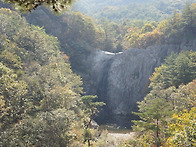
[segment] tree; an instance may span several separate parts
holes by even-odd
[[[142,120],[134,121],[135,124],[133,128],[138,134],[138,140],[142,146],[148,145],[152,146],[153,144],[157,146],[165,145],[168,146],[195,146],[195,140],[194,135],[195,129],[195,115],[192,115],[195,113],[196,99],[196,89],[195,78],[195,73],[196,69],[195,65],[196,57],[196,53],[192,51],[187,52],[182,52],[178,55],[173,53],[166,59],[164,64],[157,68],[155,70],[151,79],[150,87],[152,88],[150,92],[144,99],[144,100],[138,103],[139,112],[134,114],[139,116]],[[179,113],[178,117],[172,119],[171,115]],[[168,145],[165,144],[166,140],[168,140]],[[186,112],[190,111],[190,115]],[[179,144],[184,141],[184,144]],[[168,125],[169,122],[172,125]]]
[[[2,1],[8,3],[13,4],[14,7],[19,10],[23,12],[27,12],[31,11],[35,9],[39,6],[43,5],[51,7],[51,9],[55,12],[60,12],[64,9],[67,8],[71,3],[72,5],[73,0],[4,0]]]
[[[151,23],[147,24],[149,23],[145,24],[142,28],[140,33],[144,33],[151,32],[154,30],[155,26]]]
[[[90,146],[90,141],[92,138],[91,132],[89,128],[90,128],[91,123],[94,118],[95,120],[96,115],[98,114],[99,110],[100,107],[105,105],[105,103],[103,102],[95,102],[95,100],[97,97],[98,96],[87,95],[82,97],[82,101],[84,105],[84,113],[86,116],[86,118],[84,118],[84,125],[85,129],[84,136],[84,142],[88,141],[88,146]]]
[[[165,63],[166,64],[162,64],[160,67],[156,68],[151,79],[151,85],[152,87],[158,84],[162,83],[163,88],[167,88],[171,86],[175,86],[177,87],[183,83],[184,84],[186,84],[190,82],[194,79],[196,78],[196,66],[195,62],[194,57],[196,54],[196,53],[192,51],[187,52],[183,52],[183,50],[179,55],[177,54],[172,53],[169,57],[166,58]]]
[[[196,107],[196,82],[194,79],[193,81],[189,83],[186,85],[180,85],[179,88],[175,89],[173,93],[169,96],[170,98],[170,104],[171,102],[173,106],[173,110],[175,110],[175,113],[179,113],[181,111],[185,110],[185,109],[189,111],[192,109],[190,108]]]
[[[168,136],[168,132],[167,123],[168,119],[171,114],[171,106],[169,102],[167,100],[167,94],[169,91],[166,92],[159,89],[161,88],[157,87],[156,86],[156,91],[155,89],[149,94],[145,97],[143,101],[139,102],[138,101],[139,112],[135,112],[133,113],[137,115],[142,119],[137,121],[133,121],[134,123],[133,130],[137,132],[139,141],[142,146],[151,145],[161,146],[166,140]]]
[[[95,119],[95,118],[97,115],[99,111],[99,108],[105,105],[105,103],[103,102],[95,102],[95,99],[97,99],[97,96],[87,95],[88,96],[84,96],[81,98],[83,102],[85,107],[84,108],[84,112],[88,117],[89,118],[90,118],[88,122],[86,123],[85,123],[87,128],[90,127],[90,124],[93,119]]]
[[[25,19],[16,12],[14,12],[8,9],[0,9],[0,62],[0,131],[0,146],[69,146],[71,143],[80,141],[80,139],[76,139],[76,135],[73,131],[75,128],[82,129],[83,122],[81,117],[78,113],[82,107],[79,103],[82,91],[81,85],[82,83],[80,77],[73,73],[72,72],[69,62],[64,57],[59,50],[59,44],[57,38],[46,34],[44,29],[28,24]]]
[[[169,139],[168,137],[167,144],[169,146],[175,147],[186,146],[196,146],[196,137],[195,139],[196,133],[196,109],[195,107],[191,107],[193,108],[189,111],[185,110],[180,112],[181,113],[175,114],[173,116],[173,122],[169,124],[169,128],[172,133],[172,135]]]
[[[195,121],[196,93],[196,82],[195,80],[185,85],[181,85],[177,88],[173,86],[166,89],[163,88],[161,84],[154,86],[150,93],[146,96],[142,102],[139,102],[139,112],[134,114],[139,116],[142,120],[134,121],[135,125],[133,127],[134,131],[138,133],[137,139],[140,145],[144,146],[153,144],[159,146],[160,144],[164,146],[182,146],[182,142],[184,143],[183,146],[194,146],[195,142],[194,134],[196,129],[195,125]],[[169,142],[167,144],[163,143],[167,141]],[[173,118],[171,117],[173,113]]]
[[[182,14],[182,15],[184,27],[184,30],[190,30],[192,28],[193,20],[193,13],[191,9],[191,3],[189,2],[188,1],[183,9]]]
[[[23,118],[28,108],[28,100],[26,97],[27,89],[27,85],[24,81],[20,80],[18,82],[17,77],[17,76],[18,75],[14,74],[14,71],[8,68],[0,62],[0,104],[1,102],[0,111],[0,129],[4,129],[17,122]]]
[[[35,115],[37,116],[29,116],[24,119],[20,121],[20,123],[15,124],[15,126],[5,130],[6,131],[0,133],[1,137],[0,146],[53,146],[57,147],[66,146],[70,146],[70,145],[74,140],[75,135],[72,131],[75,124],[74,120],[76,116],[74,113],[66,109],[57,109],[53,111],[40,112]]]

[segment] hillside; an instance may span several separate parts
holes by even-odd
[[[159,21],[164,19],[171,15],[174,11],[174,10],[179,11],[184,7],[185,1],[183,0],[170,0],[166,1],[162,0],[156,1],[158,0],[136,0],[138,1],[132,0],[114,0],[116,1],[109,0],[105,1],[95,0],[80,0],[82,1],[77,1],[74,5],[74,10],[83,12],[84,13],[97,19],[99,19],[103,17],[106,18],[111,21],[122,22],[128,19],[132,20],[135,19],[140,20],[144,20]],[[192,0],[191,2],[195,2],[196,1]]]
[[[27,23],[26,19],[16,12],[9,9],[1,8],[0,11],[0,131],[0,146],[43,146],[68,146],[74,142],[76,143],[82,140],[71,140],[78,133],[74,130],[82,131],[84,129],[82,125],[83,123],[82,119],[88,119],[89,116],[83,112],[84,109],[88,109],[82,102],[81,98],[82,90],[82,85],[81,78],[72,72],[68,56],[59,50],[60,46],[57,38],[53,36],[46,34],[44,29]]]
[[[99,147],[118,146],[132,146],[136,147],[151,146],[173,147],[178,146],[195,146],[196,126],[196,40],[196,3],[185,3],[181,0],[171,1],[140,0],[136,1],[120,0],[112,1],[82,0],[75,3],[74,8],[86,13],[77,12],[70,9],[57,15],[45,7],[36,7],[35,11],[24,14],[4,7],[11,7],[0,2],[0,118],[0,146],[55,146],[78,147],[95,146]],[[133,129],[133,133],[123,134],[110,133],[102,128],[118,129]],[[97,123],[105,125],[100,128]],[[23,7],[30,8],[24,3]]]

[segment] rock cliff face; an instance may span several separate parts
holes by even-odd
[[[155,68],[165,61],[163,60],[172,52],[179,52],[182,50],[196,50],[196,41],[189,42],[184,42],[180,45],[171,45],[153,46],[148,48],[144,50],[138,49],[131,49],[124,52],[116,54],[97,50],[89,56],[88,61],[91,73],[91,78],[93,82],[91,86],[94,91],[94,94],[97,94],[102,101],[106,102],[107,108],[108,113],[115,114],[121,114],[125,115],[131,113],[136,107],[136,102],[143,99],[147,92],[149,82],[149,78],[154,71]]]

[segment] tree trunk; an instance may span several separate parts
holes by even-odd
[[[159,119],[155,120],[157,121],[156,126],[157,127],[156,131],[157,143],[156,142],[157,146],[158,147],[160,146],[159,131],[159,122],[158,124]]]

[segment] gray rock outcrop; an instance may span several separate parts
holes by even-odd
[[[111,114],[121,114],[125,115],[131,113],[136,107],[136,102],[142,100],[144,97],[146,95],[149,83],[149,78],[154,71],[155,68],[165,61],[163,60],[172,52],[179,52],[182,50],[196,50],[196,40],[191,42],[184,42],[180,45],[172,45],[152,46],[144,50],[138,49],[131,49],[126,51],[122,53],[111,53],[97,50],[89,56],[88,61],[91,73],[91,78],[93,82],[91,85],[92,89],[94,89],[95,94],[97,94],[102,101],[106,102],[108,110]]]

